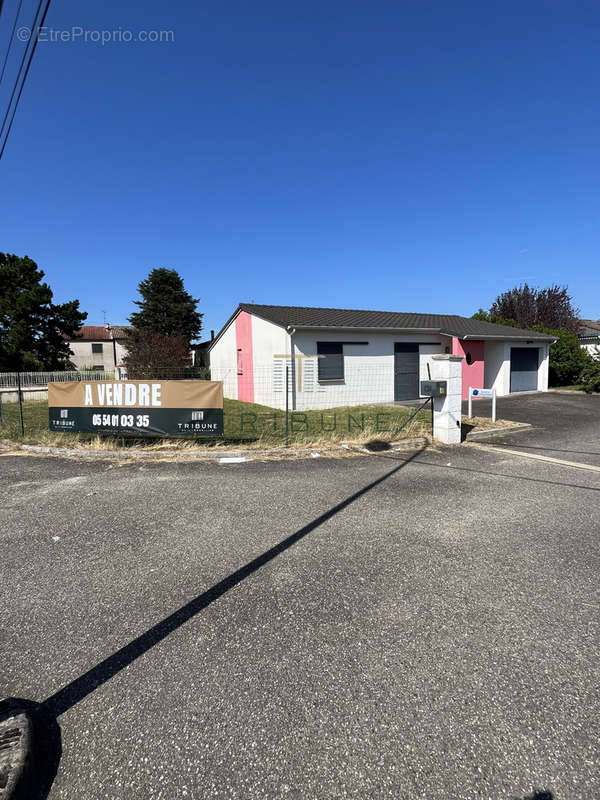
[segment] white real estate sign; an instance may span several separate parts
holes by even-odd
[[[468,400],[468,415],[470,419],[472,416],[472,397],[483,398],[492,398],[492,421],[496,421],[496,389],[488,389],[469,387]]]

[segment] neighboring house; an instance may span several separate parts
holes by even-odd
[[[600,358],[600,320],[581,320],[581,327],[579,337],[582,348],[586,350],[591,355],[596,358]]]
[[[127,352],[126,341],[130,326],[83,326],[74,336],[69,338],[69,345],[72,353],[71,360],[77,370],[92,369],[98,371],[115,372],[115,368],[122,365],[122,361]]]
[[[209,347],[212,380],[223,380],[226,397],[282,408],[285,404],[286,370],[291,371],[291,407],[298,409],[333,407],[337,405],[383,403],[417,399],[420,395],[420,380],[427,380],[430,357],[438,352],[464,355],[462,395],[467,398],[468,387],[495,388],[499,396],[518,391],[546,391],[548,387],[548,355],[553,336],[453,315],[418,314],[374,311],[240,304]]]
[[[210,340],[190,345],[192,356],[192,363],[194,367],[208,368],[210,363],[209,360],[209,349],[214,338],[214,330],[210,331],[211,336]]]

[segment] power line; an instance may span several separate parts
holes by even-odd
[[[44,8],[39,24],[36,24],[39,15],[43,0],[39,0],[31,31],[33,39],[33,44],[29,51],[29,55],[18,93],[14,104],[12,113],[0,150],[0,159],[2,158],[15,116],[36,48],[38,43],[39,31],[43,25],[50,5],[51,0],[46,0]],[[24,52],[20,67],[6,112],[0,130],[0,139],[4,130],[11,106],[27,54],[27,47]]]
[[[32,36],[30,38],[24,49],[19,68],[4,117],[0,129],[0,139],[4,130],[17,89],[30,47]],[[43,0],[39,0],[31,30],[32,35],[35,28],[35,24],[40,12],[42,6]],[[34,41],[35,44],[36,34]]]
[[[3,64],[2,69],[0,73],[0,83],[1,85],[4,76],[6,67],[14,38],[15,31],[16,27],[19,17],[21,9],[22,4],[22,0],[19,0],[18,5],[17,12],[13,24],[10,36],[6,53]],[[0,13],[1,11],[1,0],[0,1]]]

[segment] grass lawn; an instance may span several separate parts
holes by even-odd
[[[422,409],[403,429],[399,430],[417,409],[405,406],[382,406],[362,405],[304,412],[290,412],[288,420],[288,436],[290,444],[309,446],[340,442],[367,442],[375,439],[385,441],[431,435],[431,411],[429,405]],[[285,412],[271,407],[228,399],[224,400],[225,439],[181,437],[134,439],[130,437],[127,442],[149,446],[176,447],[188,447],[192,444],[243,444],[255,447],[271,447],[284,446],[286,441]],[[23,409],[25,433],[23,442],[60,446],[73,446],[77,444],[111,449],[121,446],[120,438],[100,437],[90,434],[53,433],[48,430],[48,407],[46,401],[25,401]],[[18,403],[3,403],[0,436],[12,439],[21,439]]]

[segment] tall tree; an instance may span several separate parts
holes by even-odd
[[[44,273],[32,259],[0,252],[0,370],[22,370],[61,369],[69,366],[70,350],[66,337],[72,336],[82,325],[88,314],[79,311],[79,300],[74,300],[58,305],[52,302],[53,294],[48,284],[42,281]]]
[[[175,269],[157,268],[151,271],[147,278],[140,282],[138,289],[142,299],[134,301],[140,310],[128,318],[136,330],[146,329],[169,336],[183,337],[188,343],[198,337],[202,328],[202,314],[196,310],[199,300],[192,297],[184,288],[183,280]]]
[[[528,328],[538,325],[555,330],[564,330],[574,333],[578,333],[580,327],[579,310],[574,308],[566,286],[561,288],[557,285],[542,289],[534,288],[525,283],[499,295],[489,309],[490,316],[513,320],[519,327]]]

